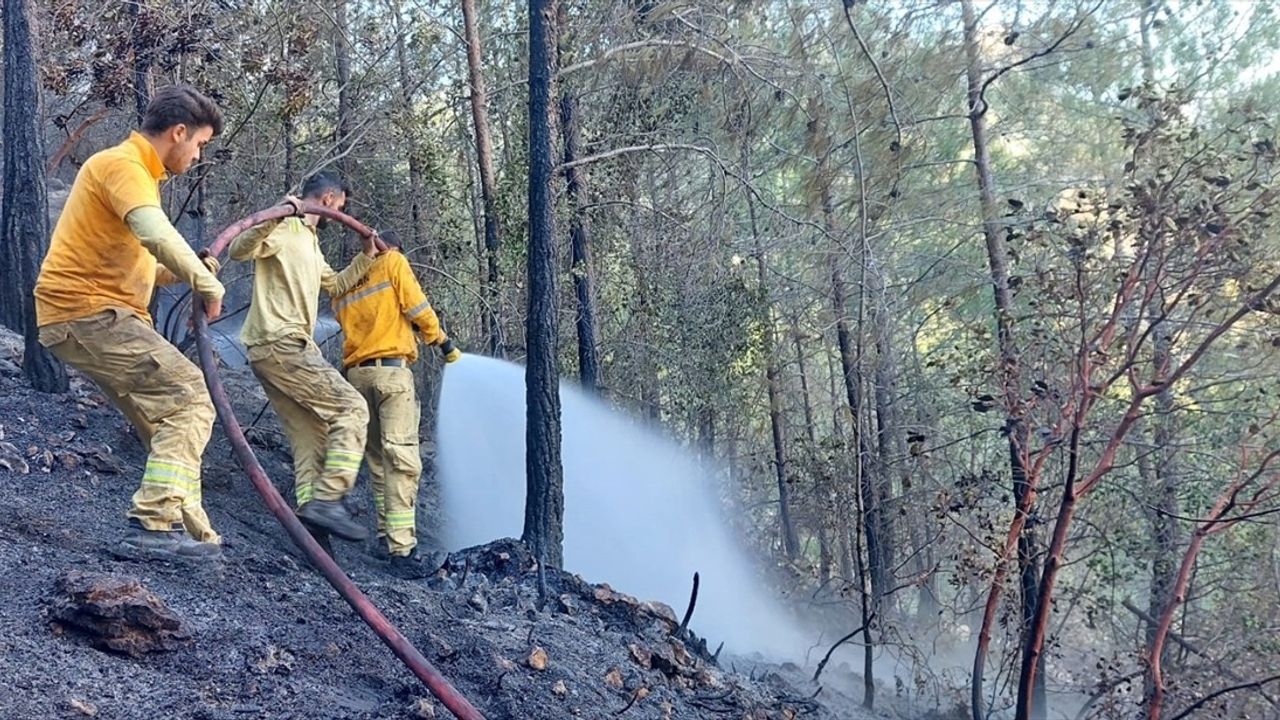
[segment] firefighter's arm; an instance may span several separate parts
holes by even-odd
[[[175,284],[182,281],[163,265],[157,263],[155,282],[156,286],[165,286]],[[204,256],[200,258],[210,272],[216,276],[220,271],[221,267],[219,261],[215,258],[211,256]]]
[[[158,206],[141,206],[130,211],[125,218],[131,230],[145,248],[155,256],[159,262],[169,273],[165,278],[187,283],[206,300],[220,300],[225,293],[223,286],[172,225],[163,211]],[[157,281],[161,280],[161,273],[157,272]]]
[[[393,282],[401,314],[418,328],[422,341],[429,346],[440,345],[448,339],[443,331],[439,320],[407,260],[397,252],[390,261],[394,263]]]
[[[447,364],[461,359],[462,353],[454,344],[444,331],[438,316],[431,305],[409,264],[402,256],[396,256],[396,271],[393,276],[401,312],[409,321],[417,327],[423,342],[429,346],[439,346]]]
[[[321,275],[321,288],[327,292],[332,298],[345,294],[354,288],[367,274],[373,263],[373,258],[362,251],[354,257],[349,265],[340,272],[335,272],[326,262],[322,262]]]
[[[241,262],[269,257],[277,253],[280,246],[276,236],[278,232],[283,233],[287,228],[279,218],[262,223],[242,232],[233,239],[229,248],[229,254],[232,259]]]

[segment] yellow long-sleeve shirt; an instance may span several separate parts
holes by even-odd
[[[38,326],[80,319],[113,307],[128,310],[150,323],[147,309],[158,280],[187,282],[206,299],[222,298],[225,289],[200,260],[162,212],[158,184],[165,176],[165,168],[153,144],[137,132],[120,144],[92,155],[80,169],[56,226],[34,290]]]
[[[405,257],[400,252],[390,251],[376,258],[364,281],[344,294],[333,296],[334,313],[344,333],[343,366],[349,367],[374,358],[404,358],[410,363],[417,359],[418,337],[429,346],[445,343],[447,338],[433,309]],[[414,326],[418,328],[418,336],[414,332]]]
[[[255,273],[251,307],[241,333],[241,342],[250,347],[292,337],[312,337],[318,313],[319,293],[322,289],[335,297],[346,293],[362,279],[373,264],[373,259],[364,253],[359,253],[343,271],[335,272],[327,263],[321,251],[315,228],[301,218],[292,217],[261,224],[242,233],[231,242],[230,257],[236,261],[255,261]]]

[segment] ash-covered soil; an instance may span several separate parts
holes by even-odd
[[[74,374],[70,395],[50,396],[32,392],[20,375],[20,340],[0,330],[0,586],[0,718],[180,718],[232,720],[251,718],[446,718],[451,716],[388,650],[292,545],[238,468],[219,429],[206,453],[204,496],[207,511],[226,541],[224,563],[208,568],[120,560],[109,551],[125,532],[125,513],[146,456],[127,424],[89,383]],[[827,686],[818,697],[796,667],[777,667],[740,660],[713,662],[692,644],[677,640],[675,612],[559,572],[546,573],[548,603],[539,607],[536,564],[516,541],[502,540],[453,554],[433,579],[411,582],[390,577],[366,545],[336,543],[337,560],[382,611],[490,720],[582,718],[861,719],[855,702]],[[180,620],[182,637],[169,648],[136,656],[96,649],[91,638],[56,618],[60,581],[76,573],[138,580]],[[261,461],[287,498],[291,479],[288,452],[268,410],[253,433]],[[251,375],[239,369],[224,373],[245,423],[257,415],[264,401]],[[370,523],[371,506],[363,478],[352,502]],[[429,530],[430,510],[419,522]]]

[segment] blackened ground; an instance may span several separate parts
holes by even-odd
[[[71,395],[49,396],[32,392],[19,374],[20,342],[0,331],[0,607],[0,718],[379,718],[450,717],[316,572],[311,571],[239,471],[219,430],[206,455],[203,498],[214,525],[226,537],[225,563],[210,569],[119,560],[109,552],[125,531],[124,514],[144,462],[144,452],[127,425],[89,383],[74,375]],[[548,603],[539,609],[536,566],[515,541],[500,541],[454,554],[433,579],[413,583],[392,578],[365,545],[339,544],[336,558],[387,616],[490,720],[574,718],[860,718],[852,703],[828,687],[820,697],[827,706],[810,699],[815,688],[791,685],[799,670],[742,665],[743,674],[715,665],[672,636],[676,621],[670,609],[642,602],[562,573],[547,573]],[[59,578],[71,570],[137,578],[181,618],[193,640],[176,650],[135,659],[98,651],[72,632],[56,633],[46,613]],[[278,429],[269,411],[259,418],[253,435],[261,461],[280,489],[288,494],[291,472]],[[249,374],[225,372],[243,422],[250,423],[262,406],[262,395]],[[363,480],[352,506],[370,507]]]

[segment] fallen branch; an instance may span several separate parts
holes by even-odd
[[[850,640],[856,635],[866,629],[875,618],[875,613],[871,613],[865,623],[849,633],[834,644],[827,652],[823,659],[817,666],[813,679],[814,683],[818,681],[822,673],[836,649]]]
[[[633,693],[631,698],[627,705],[615,714],[620,716],[625,713],[641,699],[648,696],[648,689],[645,687],[640,687]]]
[[[1263,686],[1272,682],[1280,681],[1280,675],[1275,675],[1270,677],[1255,681],[1228,687],[1215,692],[1198,701],[1176,716],[1171,720],[1180,720],[1189,716],[1201,707],[1215,699],[1232,692],[1245,689],[1256,689],[1261,692]]]

